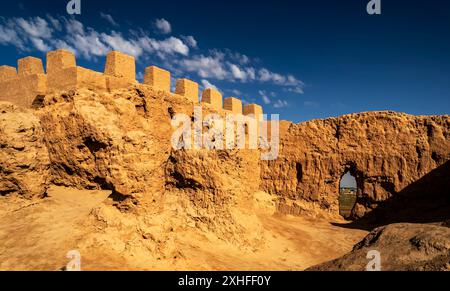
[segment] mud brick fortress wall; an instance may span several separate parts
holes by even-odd
[[[112,51],[107,55],[104,72],[97,72],[76,65],[76,58],[74,54],[65,50],[58,50],[47,53],[46,66],[45,72],[42,60],[34,57],[26,57],[18,60],[18,67],[0,66],[0,101],[8,101],[20,106],[33,109],[33,104],[43,98],[45,95],[62,91],[67,91],[81,89],[88,89],[99,92],[110,92],[118,89],[130,87],[137,83],[135,58],[117,51]],[[187,79],[178,79],[176,83],[176,89],[174,93],[190,100],[195,104],[206,104],[216,110],[225,110],[236,114],[255,115],[263,114],[262,107],[256,104],[243,105],[240,99],[232,97],[224,99],[216,89],[208,88],[202,92],[201,103],[199,96],[199,84]],[[158,90],[171,92],[171,73],[155,66],[145,68],[144,85],[148,85]]]
[[[257,183],[260,190],[280,196],[279,210],[284,213],[297,214],[303,211],[304,201],[337,214],[339,209],[339,191],[341,178],[348,171],[356,178],[358,189],[357,202],[352,215],[356,217],[362,217],[393,202],[404,203],[403,197],[426,194],[430,201],[421,212],[440,204],[441,198],[448,202],[448,195],[444,196],[439,193],[448,193],[448,170],[450,166],[450,119],[449,115],[437,116],[413,116],[401,113],[384,111],[352,114],[340,117],[294,124],[289,122],[280,122],[279,154],[276,160],[248,164],[259,173],[246,180]],[[258,115],[263,113],[262,107],[256,104],[244,105],[238,98],[223,98],[217,90],[208,88],[200,94],[199,85],[191,80],[180,79],[175,82],[175,92],[171,92],[171,75],[168,71],[152,66],[145,69],[143,84],[136,82],[136,65],[133,57],[117,52],[111,52],[107,55],[104,73],[97,72],[77,66],[75,55],[67,51],[57,50],[47,54],[45,72],[42,60],[31,57],[20,59],[17,67],[0,66],[0,101],[8,101],[26,108],[34,108],[33,104],[40,105],[45,96],[81,89],[89,89],[96,93],[147,86],[161,95],[172,95],[177,98],[167,98],[168,102],[183,101],[180,110],[188,110],[189,102],[203,107],[207,113],[233,113],[248,116],[253,114]],[[80,173],[83,178],[76,181],[95,183],[90,177],[98,177],[98,168],[108,169],[108,165],[115,164],[102,155],[103,163],[101,167],[97,166],[99,160],[90,150],[92,137],[97,135],[96,131],[89,132],[87,141],[82,138],[72,141],[72,136],[76,137],[85,121],[74,116],[69,122],[57,114],[50,114],[58,108],[50,108],[45,116],[46,131],[53,140],[60,140],[73,146],[67,147],[75,151],[62,150],[53,143],[48,143],[49,150],[56,159],[55,167],[61,181],[72,180],[70,173]],[[138,180],[143,182],[151,171],[141,165],[161,155],[159,166],[169,159],[164,150],[159,151],[158,147],[150,146],[146,157],[142,152],[141,143],[135,146],[136,166],[123,166],[124,172],[131,173],[133,178],[123,178],[121,174],[111,175],[109,169],[101,174],[101,181],[109,179],[118,193],[138,193],[134,185],[145,190],[146,184],[134,184]],[[192,179],[192,173],[197,173],[197,177],[216,177],[213,185],[222,185],[222,178],[205,168],[197,169],[195,164],[177,164],[176,174],[183,182]],[[79,154],[86,150],[86,160],[92,161],[92,171],[77,165]],[[52,132],[55,123],[65,124],[72,130],[69,136],[66,128]],[[184,151],[177,151],[178,157],[186,163],[192,157]],[[158,112],[160,108],[152,108],[162,118],[169,117],[168,112]],[[254,131],[248,126],[245,134],[254,139]],[[213,186],[201,178],[206,188],[215,189],[222,186]],[[115,156],[124,156],[123,161],[127,159],[129,153],[116,152]],[[8,185],[16,185],[18,177],[14,176]],[[242,156],[252,157],[250,153],[241,151]],[[26,173],[30,169],[22,169],[21,164],[16,168]],[[116,147],[109,146],[107,150],[116,151]],[[164,119],[167,123],[165,128],[170,129],[169,120]],[[99,122],[112,122],[99,118]],[[155,138],[155,143],[165,139]],[[123,137],[128,129],[123,129]],[[242,169],[251,169],[248,165]],[[71,127],[73,119],[75,128]],[[156,122],[163,120],[157,117]],[[230,136],[226,131],[225,138]],[[156,130],[157,134],[165,135]]]

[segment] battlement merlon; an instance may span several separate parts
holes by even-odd
[[[136,62],[135,57],[116,51],[112,51],[107,54],[104,72],[106,79],[106,86],[109,92],[117,89],[129,87],[136,83]]]
[[[196,104],[199,102],[199,84],[188,79],[178,79],[176,83],[176,89],[175,94],[177,94],[183,96],[192,101]]]
[[[66,50],[58,50],[47,53],[47,92],[53,92],[75,90],[82,88],[101,91],[107,91],[107,86],[106,77],[101,73],[77,66],[75,54]]]
[[[150,66],[145,69],[144,82],[144,84],[154,87],[154,88],[168,92],[171,92],[171,73],[168,71],[162,69],[155,66]]]
[[[117,51],[112,51],[107,54],[104,75],[133,80],[137,79],[136,78],[136,62],[134,56],[127,55]]]
[[[75,53],[63,49],[47,52],[45,72],[42,60],[34,57],[26,57],[18,60],[17,68],[9,66],[0,66],[0,101],[8,101],[24,107],[31,107],[38,96],[41,100],[43,95],[61,91],[77,90],[83,88],[103,92],[110,92],[116,89],[128,88],[136,84],[136,61],[134,57],[117,51],[110,52],[106,57],[104,72],[98,72],[77,66]],[[234,97],[230,97],[223,100],[221,93],[212,88],[207,88],[202,93],[201,103],[206,104],[218,111],[226,110],[235,114],[253,115],[257,117],[263,113],[262,107],[256,104],[251,104],[243,107],[242,101]],[[144,84],[171,94],[171,73],[155,66],[145,68]],[[176,85],[175,94],[183,97],[191,101],[195,104],[199,104],[199,83],[186,79],[178,79]]]
[[[243,112],[243,108],[242,101],[234,97],[229,97],[224,99],[224,109],[230,111],[235,114],[242,114]]]
[[[9,101],[23,107],[32,107],[33,104],[37,97],[45,95],[47,90],[47,78],[44,72],[43,65],[41,60],[33,57],[27,57],[18,60],[17,63],[18,71],[13,67],[4,66],[0,67],[0,101]]]
[[[18,78],[18,75],[17,70],[15,67],[7,66],[0,66],[0,82]]]
[[[222,94],[215,89],[211,88],[210,88],[203,90],[202,98],[202,102],[205,103],[210,104],[213,108],[217,110],[221,110],[223,109],[223,105]]]
[[[253,116],[257,119],[260,119],[263,114],[263,109],[260,105],[254,104],[249,104],[243,107],[243,114],[246,116],[252,115]]]
[[[61,50],[52,51],[46,54],[47,61],[46,70],[47,74],[51,74],[59,72],[62,70],[70,68],[74,68],[77,67],[75,54],[71,52],[66,50],[60,49]]]
[[[24,57],[26,58],[19,59],[18,62],[18,75],[20,76],[31,75],[40,74],[44,74],[44,69],[43,64],[41,59],[33,57]]]

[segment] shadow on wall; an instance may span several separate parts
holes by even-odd
[[[375,209],[363,217],[349,224],[332,224],[347,228],[363,229],[370,230],[379,226],[395,223],[436,223],[443,222],[450,219],[450,160],[415,182],[409,185],[391,198],[382,203]]]

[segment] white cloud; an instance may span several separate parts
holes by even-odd
[[[53,29],[50,28],[47,21],[42,18],[38,17],[34,17],[36,18],[31,18],[28,20],[23,19],[25,18],[16,18],[14,22],[19,27],[27,34],[32,37],[36,38],[40,38],[47,39],[51,38],[52,36]]]
[[[268,96],[267,92],[263,90],[261,90],[258,92],[260,96],[261,96],[264,103],[265,105],[266,103],[266,105],[271,103],[271,101],[269,97]]]
[[[297,86],[295,87],[287,88],[285,91],[297,94],[304,94],[304,91],[303,87]]]
[[[196,48],[198,47],[198,43],[196,39],[192,36],[182,36],[182,38],[188,46],[192,48]]]
[[[229,63],[229,68],[230,66],[231,73],[234,79],[244,82],[250,81],[255,79],[256,77],[255,69],[250,67],[245,68],[241,68],[238,66],[234,64]]]
[[[297,79],[293,76],[291,75],[289,75],[287,76],[286,85],[292,86],[296,86],[303,85],[303,82]]]
[[[217,90],[219,89],[214,85],[212,84],[207,80],[205,79],[202,79],[201,82],[202,87],[205,89],[211,88]]]
[[[276,84],[282,84],[286,83],[286,77],[277,73],[274,73],[265,68],[263,68],[259,70],[259,80],[263,82],[272,82]]]
[[[58,31],[61,31],[62,29],[63,28],[60,20],[48,14],[47,15],[46,17],[54,29]]]
[[[21,50],[25,50],[25,44],[14,29],[4,26],[0,25],[0,44],[8,45],[12,45],[20,49]]]
[[[243,54],[237,52],[233,52],[227,49],[225,49],[223,53],[233,62],[237,63],[242,66],[250,64],[251,60],[249,57]]]
[[[52,38],[53,30],[45,19],[38,17],[33,17],[28,19],[20,18],[13,18],[3,22],[0,26],[0,44],[8,45],[12,45],[23,51],[28,51],[34,48],[35,49],[41,51],[47,51],[50,47],[45,42]]]
[[[241,96],[243,94],[240,90],[234,89],[233,88],[230,92],[236,96]]]
[[[240,64],[244,65],[249,63],[250,61],[249,57],[248,57],[245,55],[238,54],[238,56]]]
[[[76,20],[72,19],[65,19],[65,24],[66,30],[68,33],[75,34],[84,34],[84,25],[80,22]]]
[[[31,41],[36,49],[42,52],[47,52],[52,49],[46,44],[45,43],[42,39],[38,38],[31,38]]]
[[[105,55],[111,49],[110,46],[103,41],[100,34],[94,30],[89,28],[85,29],[84,25],[80,22],[73,19],[64,21],[65,28],[67,33],[65,39],[55,40],[54,39],[53,44],[54,48],[59,48],[58,44],[59,45],[67,46],[73,49],[77,55],[80,55],[85,58],[89,60],[93,58]]]
[[[259,81],[264,82],[268,82],[273,83],[280,86],[287,87],[285,91],[294,93],[299,94],[304,94],[304,83],[296,78],[292,75],[284,75],[277,73],[272,72],[265,68],[263,68],[258,71],[258,77]]]
[[[262,96],[264,104],[270,104],[271,102],[271,101],[268,97],[264,95],[265,96]]]
[[[186,71],[191,72],[195,72],[202,78],[212,78],[220,80],[228,79],[229,73],[226,68],[221,57],[221,56],[208,56],[199,55],[189,59],[180,60],[179,65],[183,67]]]
[[[65,49],[73,52],[76,53],[76,49],[74,48],[65,41],[61,40],[56,40],[52,42],[53,47],[56,48],[61,49]]]
[[[284,100],[278,100],[274,103],[273,107],[276,108],[284,108],[289,106],[288,102]]]
[[[202,78],[225,80],[231,82],[239,82],[243,83],[256,80],[256,72],[255,68],[251,67],[240,66],[227,60],[228,54],[216,50],[212,50],[209,55],[195,55],[189,58],[174,61],[178,67],[185,71],[195,73]]]
[[[153,39],[145,36],[138,39],[137,43],[141,46],[144,51],[151,53],[158,53],[159,57],[164,58],[164,55],[168,55],[179,54],[185,56],[189,55],[189,47],[181,40],[175,37],[170,37],[164,40],[159,40]]]
[[[139,28],[123,33],[112,31],[113,32],[98,31],[91,27],[86,26],[76,19],[62,16],[56,18],[49,15],[44,18],[39,17],[0,19],[0,45],[12,45],[22,52],[35,50],[43,52],[60,48],[68,49],[74,51],[78,56],[88,60],[94,60],[99,57],[103,57],[111,50],[117,50],[134,56],[140,61],[152,60],[156,57],[163,61],[159,65],[169,68],[174,74],[179,76],[196,75],[202,79],[202,83],[211,85],[208,80],[217,80],[238,83],[260,82],[282,87],[283,91],[299,94],[303,94],[304,83],[291,74],[280,74],[260,66],[258,61],[254,60],[243,54],[226,50],[210,50],[199,54],[191,55],[191,49],[198,49],[197,40],[192,36],[168,37],[163,39],[153,38],[145,31]],[[287,106],[287,102],[279,100],[275,103],[272,101],[277,98],[272,94],[261,95],[265,104],[273,104],[279,108]],[[171,24],[164,19],[158,19],[155,23],[161,33],[171,33]],[[110,14],[101,13],[100,16],[114,25],[115,21]]]
[[[239,80],[244,81],[247,79],[247,74],[243,71],[236,65],[234,64],[230,64],[230,66],[231,72],[234,78]]]
[[[72,36],[68,39],[66,43],[74,49],[77,55],[80,55],[89,60],[93,58],[105,55],[109,50],[108,46],[101,41],[99,36],[96,32],[91,32],[91,33],[84,35],[77,34]]]
[[[114,32],[110,35],[103,33],[101,35],[101,40],[110,47],[114,50],[115,50],[131,55],[135,56],[137,59],[143,52],[143,50],[139,44],[139,43],[133,40],[128,40],[124,39],[122,35]]]
[[[126,37],[120,33],[116,32],[106,33],[99,32],[89,27],[84,26],[80,21],[70,18],[61,17],[57,19],[48,15],[47,20],[39,17],[31,18],[27,20],[22,18],[13,18],[7,21],[0,22],[0,44],[7,45],[12,45],[22,51],[28,51],[32,49],[45,52],[54,49],[63,48],[72,50],[79,56],[89,60],[105,55],[111,50],[117,50],[135,56],[137,59],[145,53],[153,54],[163,59],[170,55],[178,54],[184,56],[189,56],[189,46],[180,39],[175,37],[171,37],[161,40],[157,40],[149,37],[143,33],[139,35],[135,32],[130,33],[131,37]],[[53,35],[53,31],[60,31],[60,38]],[[195,39],[189,36],[190,45],[194,45]],[[106,14],[102,14],[106,18],[108,18]]]
[[[163,18],[159,19],[156,19],[154,25],[155,23],[155,27],[158,29],[159,33],[165,34],[169,34],[172,32],[172,28],[170,23],[166,20]]]
[[[256,72],[254,68],[247,68],[246,71],[247,75],[249,80],[255,80],[256,78]]]
[[[141,83],[144,79],[144,73],[142,71],[138,71],[140,72],[137,72],[136,77],[136,79],[140,81]]]
[[[101,12],[100,14],[101,18],[102,18],[112,25],[116,27],[120,26],[119,25],[114,19],[112,16],[112,15]]]

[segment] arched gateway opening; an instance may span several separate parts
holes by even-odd
[[[339,209],[340,215],[344,217],[345,219],[349,219],[351,215],[353,209],[356,203],[357,197],[357,184],[356,179],[349,171],[343,175],[340,182],[339,195]]]

